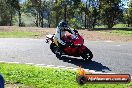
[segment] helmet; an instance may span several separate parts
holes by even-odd
[[[62,31],[64,31],[68,29],[68,26],[66,22],[65,21],[61,21],[58,26],[59,26]]]

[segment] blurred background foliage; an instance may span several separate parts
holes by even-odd
[[[123,27],[132,27],[132,0],[128,0],[124,1],[125,0],[0,0],[0,26],[28,26],[47,27],[55,27],[57,26],[59,21],[63,19],[67,21],[71,27],[76,28],[89,28],[87,29],[102,28]]]

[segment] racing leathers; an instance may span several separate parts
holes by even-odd
[[[59,44],[58,45],[58,49],[56,53],[60,53],[58,52],[62,53],[61,52],[66,46],[66,42],[62,40],[62,37],[65,36],[67,30],[70,34],[71,32],[71,36],[72,34],[73,38],[77,38],[76,37],[75,33],[72,29],[68,28],[64,31],[64,29],[62,32],[61,27],[60,29],[57,25],[56,32],[54,37],[55,41],[56,39]]]

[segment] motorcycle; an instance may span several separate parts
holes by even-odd
[[[56,34],[50,35],[46,35],[46,43],[50,43],[48,42],[51,41],[50,46],[51,51],[55,54],[56,54],[57,57],[62,57],[60,56],[65,55],[77,57],[82,57],[83,59],[83,60],[87,61],[91,61],[91,60],[93,57],[93,55],[91,51],[84,45],[84,41],[83,37],[79,34],[77,30],[74,30],[76,37],[77,38],[73,38],[73,36],[69,34],[67,34],[63,37],[62,38],[66,43],[66,47],[63,51],[63,53],[59,56],[57,56],[56,51],[58,47],[58,42],[56,42],[55,38],[54,40],[54,35]]]

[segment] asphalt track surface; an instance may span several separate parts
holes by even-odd
[[[64,56],[60,59],[56,58],[56,57],[51,51],[49,46],[51,45],[46,43],[45,44],[45,39],[38,39],[20,38],[0,38],[0,61],[13,62],[27,63],[42,64],[58,66],[74,67],[78,67],[81,66],[86,69],[92,70],[105,72],[120,73],[128,73],[132,75],[132,42],[121,42],[103,41],[85,41],[85,45],[92,51],[94,56],[91,63],[87,62],[86,62],[81,59],[81,57],[76,58]]]

